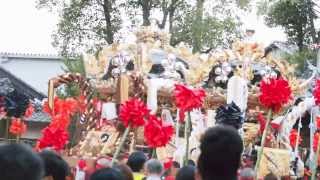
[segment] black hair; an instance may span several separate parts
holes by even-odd
[[[187,162],[187,165],[194,166],[196,166],[195,162],[193,160],[189,159]]]
[[[180,168],[180,163],[176,161],[173,161],[172,164],[172,166],[176,168]]]
[[[20,117],[24,115],[27,108],[29,104],[29,99],[25,94],[21,93],[16,90],[15,90],[4,96],[5,106],[5,111],[7,112],[7,116],[14,117]]]
[[[120,170],[112,168],[104,168],[99,170],[98,170],[91,175],[90,180],[125,180],[125,177],[121,174]]]
[[[129,166],[128,166],[125,164],[120,164],[114,167],[119,170],[122,174],[124,177],[125,175],[125,180],[134,180],[132,171]]]
[[[203,180],[220,179],[229,180],[234,179],[237,175],[237,171],[240,165],[240,160],[243,149],[243,143],[241,138],[238,132],[234,128],[227,126],[218,126],[220,125],[214,127],[207,130],[201,139],[201,143],[200,147],[201,153],[198,160],[198,169],[201,176]]]
[[[45,150],[40,153],[39,154],[42,159],[44,162],[45,172],[45,176],[53,176],[51,177],[55,180],[65,180],[65,179],[69,174],[70,176],[70,170],[68,165],[66,161],[64,160],[58,155],[54,152],[49,150]]]
[[[195,178],[195,166],[187,165],[189,166],[185,166],[181,168],[178,172],[176,176],[176,180],[194,180]]]
[[[241,112],[241,109],[232,101],[230,104],[222,105],[216,110],[216,114],[215,118],[216,120],[216,124],[222,125],[226,125],[231,126],[237,129],[239,129],[241,128],[244,121],[243,112]]]
[[[141,151],[135,151],[137,152],[133,152],[128,158],[127,164],[131,169],[134,172],[140,172],[142,169],[144,165],[144,164],[147,160],[147,158],[145,154]]]
[[[43,166],[43,162],[37,154],[33,152],[31,148],[25,145],[17,144],[0,144],[0,163],[1,175],[1,179],[10,180],[23,180],[21,179],[30,180],[41,180],[43,176],[44,172]]]
[[[267,174],[264,178],[264,180],[277,180],[278,178],[272,173]]]

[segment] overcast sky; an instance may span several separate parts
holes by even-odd
[[[50,13],[46,10],[39,10],[35,8],[35,4],[36,0],[0,0],[0,52],[9,52],[32,53],[46,53],[53,54],[58,53],[51,44],[52,40],[51,35],[55,28],[58,21],[58,15]],[[265,26],[262,19],[255,16],[255,12],[251,12],[250,14],[243,14],[243,20],[246,27],[256,28],[256,37],[261,43],[267,44],[274,40],[285,40],[285,36],[281,28],[271,29]]]

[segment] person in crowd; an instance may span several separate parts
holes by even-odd
[[[241,170],[240,173],[239,180],[254,180],[255,178],[255,173],[253,169],[251,168],[245,168]]]
[[[234,128],[227,126],[219,126],[219,125],[212,128],[209,128],[204,134],[201,140],[200,148],[201,152],[198,159],[198,170],[196,176],[196,180],[208,180],[219,179],[228,180],[237,180],[237,175],[238,169],[240,165],[241,160],[241,156],[243,149],[243,143],[241,138],[238,132]]]
[[[142,180],[144,178],[143,169],[144,165],[147,160],[147,158],[145,154],[141,151],[136,151],[138,152],[134,152],[128,157],[127,164],[131,169],[133,172],[133,174],[134,180]]]
[[[54,152],[50,150],[45,150],[39,153],[39,154],[42,159],[44,163],[45,171],[45,175],[46,179],[55,180],[65,180],[69,178],[70,174],[70,170],[69,166],[66,161],[62,159],[59,155]]]
[[[264,178],[264,180],[278,180],[277,176],[272,173],[267,174]]]
[[[104,168],[100,169],[95,172],[91,175],[90,180],[125,180],[125,178],[124,176],[119,169],[113,168]]]
[[[196,169],[195,166],[189,165],[187,166],[185,166],[181,168],[178,172],[176,176],[176,179],[174,180],[195,180],[195,173]]]
[[[0,144],[0,169],[1,173],[0,178],[2,180],[41,180],[44,174],[44,167],[42,159],[28,147],[26,145],[16,144]]]
[[[163,172],[163,166],[161,162],[159,160],[155,159],[152,159],[148,160],[145,164],[146,180],[161,180],[161,176]]]
[[[176,161],[173,161],[172,164],[172,166],[165,172],[164,177],[165,180],[175,180],[176,175],[180,168],[180,164]]]
[[[120,170],[121,173],[125,176],[125,180],[134,180],[132,171],[131,171],[130,167],[125,164],[120,164],[115,167],[115,168]]]
[[[187,165],[194,166],[196,166],[195,162],[193,160],[189,159],[187,163]]]

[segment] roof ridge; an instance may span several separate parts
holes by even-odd
[[[39,96],[46,97],[46,95],[39,91],[37,89],[26,82],[24,81],[23,80],[12,73],[4,68],[0,66],[0,70],[8,75],[10,77],[6,77],[10,79],[11,78],[27,87],[36,93],[38,97]],[[14,83],[11,79],[10,81],[14,84]]]
[[[59,54],[41,53],[28,53],[14,52],[10,52],[4,51],[6,52],[0,52],[0,56],[9,57],[27,58],[43,58],[58,59],[62,59],[62,56],[58,55]]]

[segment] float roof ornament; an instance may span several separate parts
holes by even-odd
[[[131,57],[134,68],[133,72],[139,72],[147,76],[154,64],[163,64],[161,59],[168,60],[171,55],[182,61],[186,66],[187,71],[183,73],[187,84],[195,86],[202,86],[206,81],[210,80],[210,74],[215,78],[218,76],[211,72],[215,71],[214,65],[223,69],[222,65],[227,63],[227,67],[232,67],[232,70],[226,75],[220,76],[227,82],[232,75],[239,75],[253,83],[250,87],[249,92],[256,94],[257,90],[256,86],[262,78],[272,76],[280,76],[290,81],[290,85],[295,93],[299,94],[307,87],[303,86],[303,79],[297,79],[295,72],[296,65],[291,64],[283,59],[276,59],[271,55],[265,56],[265,49],[261,44],[249,42],[242,42],[238,40],[233,43],[230,49],[222,50],[218,52],[213,51],[207,54],[193,54],[190,48],[182,44],[175,47],[170,46],[170,34],[164,31],[150,27],[143,26],[135,33],[137,41],[131,44],[127,43],[117,43],[103,48],[98,54],[98,56],[88,55],[85,56],[85,66],[88,75],[92,74],[100,80],[110,67],[113,58],[117,56],[120,52],[125,52]],[[211,79],[215,85],[215,79]]]

